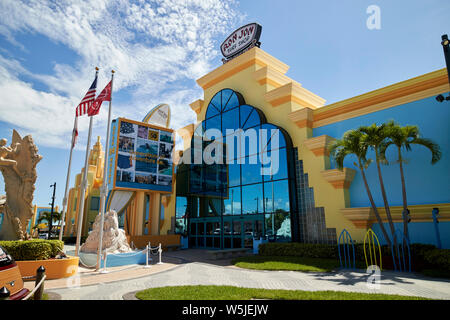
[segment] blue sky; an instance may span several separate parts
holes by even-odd
[[[163,102],[170,104],[173,112],[172,127],[176,129],[195,120],[195,113],[188,107],[190,103],[202,97],[202,92],[194,80],[221,65],[220,45],[227,35],[242,24],[256,21],[262,25],[261,48],[290,66],[287,75],[331,103],[445,67],[440,38],[443,33],[450,33],[450,0],[406,1],[349,1],[292,1],[288,0],[232,1],[213,0],[163,1],[68,1],[62,4],[58,1],[33,1],[1,0],[0,5],[0,129],[0,138],[7,138],[10,142],[13,127],[23,136],[31,134],[44,158],[37,166],[38,176],[34,202],[42,207],[50,202],[52,183],[57,182],[57,205],[62,203],[74,110],[93,80],[95,66],[100,67],[98,94],[109,80],[111,68],[116,70],[113,97],[113,116],[141,120],[151,107]],[[83,165],[88,123],[85,116],[79,123],[80,137],[74,156],[71,184]],[[380,7],[381,26],[380,30],[369,30],[365,24],[369,16],[365,11],[371,4]],[[94,137],[106,135],[107,104],[95,119]],[[0,175],[0,194],[4,194],[3,179]]]

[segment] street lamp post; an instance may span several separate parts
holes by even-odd
[[[52,187],[53,187],[53,193],[51,205],[50,219],[49,224],[49,233],[48,237],[50,240],[51,236],[51,232],[53,227],[52,219],[53,221],[54,204],[55,200],[56,182],[52,185],[49,186]]]
[[[447,34],[445,34],[441,36],[442,42],[441,40],[441,44],[443,48],[446,65],[449,82],[450,84],[450,47],[449,49],[450,42]],[[449,101],[450,101],[450,94],[446,97],[445,97],[441,94],[439,94],[435,99],[439,102],[443,102],[444,100]]]
[[[441,43],[443,47],[444,55],[446,63],[447,71],[449,82],[450,84],[450,47],[449,49],[450,42],[447,34],[445,34],[441,36],[442,41]]]

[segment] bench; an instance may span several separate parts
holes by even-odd
[[[215,260],[221,259],[225,259],[243,256],[248,254],[250,249],[246,248],[237,248],[235,249],[214,250],[211,250],[207,251],[207,253],[210,259]]]

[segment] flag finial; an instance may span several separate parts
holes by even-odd
[[[99,71],[99,68],[97,67],[94,68],[96,69],[94,70]]]
[[[115,71],[113,70],[110,72],[115,73]]]

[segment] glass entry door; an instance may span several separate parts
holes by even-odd
[[[190,243],[190,247],[210,249],[220,249],[221,239],[221,227],[220,218],[196,218],[194,219],[190,219],[189,238]]]
[[[225,217],[224,218],[224,224],[223,247],[224,249],[237,248],[253,248],[253,237],[263,234],[263,215],[251,215],[253,216]]]

